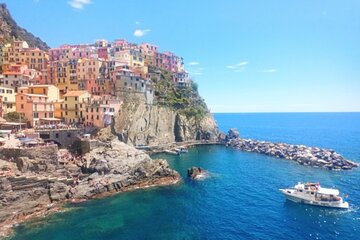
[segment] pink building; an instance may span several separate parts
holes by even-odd
[[[80,90],[86,90],[90,93],[94,95],[98,95],[102,92],[101,89],[102,86],[99,85],[100,69],[103,65],[104,60],[96,58],[82,58],[77,61],[76,73],[78,84],[79,91]]]
[[[108,48],[106,47],[99,47],[97,50],[98,57],[106,60],[108,59]]]
[[[118,114],[122,101],[116,98],[109,95],[104,95],[102,96],[96,96],[92,98],[90,102],[85,106],[84,117],[84,122],[85,126],[92,126],[100,128],[106,127],[112,123],[114,115]]]
[[[3,73],[3,79],[0,83],[0,86],[5,87],[7,87],[15,89],[15,93],[19,87],[25,86],[29,86],[34,84],[34,79],[36,74],[36,70],[30,69],[32,70],[28,69],[26,71],[20,72],[8,71]]]
[[[31,94],[27,93],[27,89],[20,89],[18,94],[16,96],[16,106],[17,112],[21,114],[26,117],[28,121],[28,125],[32,127],[39,125],[41,120],[51,119],[54,118],[54,106],[53,101],[49,101],[47,95],[35,94]]]

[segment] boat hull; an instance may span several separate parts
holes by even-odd
[[[293,201],[291,202],[306,204],[316,206],[332,208],[347,209],[349,208],[349,206],[348,202],[331,202],[317,201],[313,199],[307,199],[296,196],[294,194],[291,190],[284,189],[280,189],[280,190],[288,200]]]

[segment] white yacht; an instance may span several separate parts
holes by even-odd
[[[339,196],[339,190],[335,189],[321,187],[319,183],[300,183],[300,182],[292,188],[280,189],[280,191],[284,194],[286,198],[294,202],[307,204],[327,207],[347,209],[349,208],[349,204],[343,200],[343,198]]]

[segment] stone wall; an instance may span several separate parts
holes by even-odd
[[[30,148],[0,148],[0,158],[4,160],[16,163],[20,171],[25,172],[29,171],[38,172],[47,172],[55,170],[58,165],[58,146],[54,144],[52,145]]]

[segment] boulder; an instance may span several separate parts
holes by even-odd
[[[67,185],[63,183],[59,182],[54,182],[56,183],[51,183],[49,186],[49,195],[50,199],[52,202],[57,201],[63,200],[67,198],[66,197],[69,191],[70,187]]]
[[[187,172],[188,176],[192,179],[198,179],[203,177],[206,171],[203,169],[199,167],[192,167],[187,170]]]
[[[233,139],[235,139],[240,138],[240,134],[238,130],[235,128],[231,128],[228,132],[227,138],[228,140]]]

